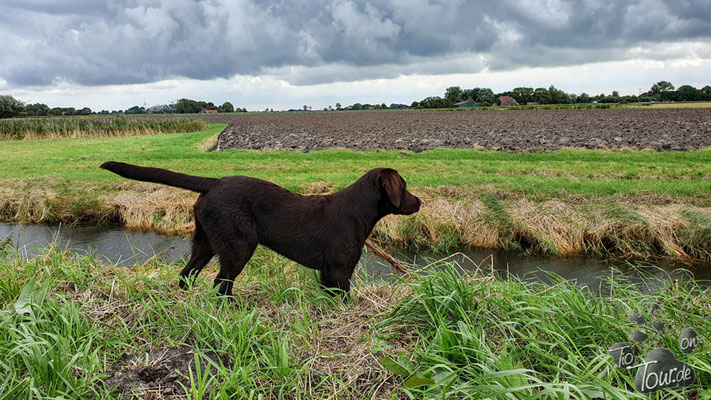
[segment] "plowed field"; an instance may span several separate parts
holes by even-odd
[[[507,150],[555,149],[563,147],[613,149],[623,148],[669,150],[690,150],[711,146],[711,109],[617,109],[613,110],[499,110],[477,111],[444,111],[432,112],[410,111],[253,113],[247,114],[205,116],[211,122],[225,122],[231,124],[220,138],[219,149],[235,148],[248,149],[295,149],[306,151],[337,147],[362,150],[383,149],[403,149],[417,152],[440,147],[457,148],[481,148]]]

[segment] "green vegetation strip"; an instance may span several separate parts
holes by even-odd
[[[5,244],[0,264],[0,398],[70,399],[102,399],[137,393],[162,397],[167,394],[208,399],[249,398],[398,398],[614,399],[649,398],[634,391],[634,372],[616,367],[607,349],[616,342],[626,342],[635,325],[627,321],[631,311],[648,314],[652,302],[662,305],[657,317],[666,324],[666,335],[647,329],[650,339],[635,346],[639,361],[654,348],[666,347],[696,372],[696,385],[682,389],[668,389],[651,398],[707,398],[711,393],[710,337],[711,297],[709,291],[692,283],[678,285],[649,279],[646,286],[660,289],[644,293],[623,278],[612,278],[611,297],[600,297],[552,275],[554,286],[513,281],[501,281],[485,275],[461,276],[451,264],[425,275],[391,284],[358,279],[348,304],[333,300],[317,286],[315,273],[260,248],[235,283],[235,302],[217,297],[210,280],[216,271],[209,266],[189,291],[177,290],[179,265],[171,266],[156,260],[127,269],[100,264],[93,256],[73,256],[53,248],[31,260],[21,259],[9,244]],[[680,331],[689,325],[695,328],[702,339],[699,349],[687,355],[681,353],[676,342]]]
[[[639,257],[666,256],[711,261],[711,149],[684,152],[569,150],[515,153],[468,149],[438,149],[426,152],[326,150],[307,153],[283,150],[265,151],[233,150],[210,152],[225,124],[215,124],[200,132],[126,137],[99,137],[6,141],[0,143],[0,219],[33,223],[120,222],[133,229],[149,229],[167,233],[189,234],[191,227],[191,205],[196,195],[179,189],[155,190],[156,186],[128,180],[98,168],[105,161],[114,160],[211,177],[247,175],[265,179],[299,193],[324,193],[344,188],[372,167],[396,168],[408,182],[408,187],[425,199],[423,209],[414,216],[394,218],[376,226],[375,236],[384,241],[447,252],[465,246],[495,247],[549,254],[589,253]]]
[[[192,132],[208,129],[208,124],[202,120],[177,118],[167,119],[131,119],[122,117],[96,118],[64,117],[60,118],[32,118],[0,119],[0,140],[37,139],[65,137],[106,137],[153,134],[165,133]]]
[[[405,153],[397,151],[371,151],[363,152],[337,149],[302,153],[294,151],[262,151],[232,150],[221,152],[204,152],[199,149],[199,144],[220,132],[226,125],[214,123],[210,129],[192,133],[111,138],[71,138],[4,142],[0,147],[0,178],[8,183],[20,180],[35,182],[39,185],[60,181],[72,185],[104,187],[109,184],[126,181],[97,167],[104,161],[115,160],[170,169],[197,175],[216,177],[244,174],[270,180],[292,190],[303,190],[311,183],[318,181],[333,183],[337,189],[348,185],[370,168],[387,167],[398,169],[412,187],[460,186],[483,191],[503,191],[518,195],[550,197],[569,195],[655,194],[689,198],[697,196],[708,199],[711,188],[711,150],[683,152],[574,150],[570,149],[549,152],[508,153],[487,150],[439,149],[421,153]]]

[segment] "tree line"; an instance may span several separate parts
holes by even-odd
[[[0,95],[0,118],[8,118],[20,116],[46,116],[81,115],[111,115],[134,114],[173,114],[198,113],[204,110],[216,110],[221,113],[224,112],[247,112],[246,108],[234,107],[232,103],[226,102],[221,105],[216,105],[211,102],[199,101],[183,98],[178,100],[174,103],[158,105],[146,107],[136,105],[125,110],[112,110],[114,111],[102,110],[97,112],[93,111],[88,107],[77,109],[73,107],[57,107],[51,108],[45,104],[40,103],[32,104],[27,104],[9,95]]]
[[[609,95],[604,94],[590,95],[584,92],[580,94],[567,93],[551,85],[548,89],[544,88],[518,87],[511,90],[495,94],[490,88],[461,89],[458,85],[446,89],[443,97],[437,96],[428,97],[420,101],[415,101],[410,106],[414,108],[451,108],[457,103],[465,101],[472,105],[485,106],[500,105],[500,97],[505,96],[513,97],[517,103],[524,105],[528,103],[549,104],[611,103],[620,103],[672,101],[682,102],[687,101],[711,101],[711,87],[707,85],[700,89],[685,84],[676,89],[673,84],[667,81],[656,82],[647,92],[642,93],[638,96],[630,95],[621,97],[618,91],[614,91]]]
[[[529,103],[548,104],[620,103],[672,101],[678,102],[693,101],[711,101],[711,86],[707,85],[700,89],[685,84],[677,88],[669,81],[658,81],[648,91],[638,95],[620,96],[616,90],[609,95],[603,94],[596,95],[567,93],[552,86],[545,88],[517,87],[509,91],[495,93],[489,88],[462,89],[458,86],[453,86],[446,89],[443,97],[431,96],[419,101],[415,101],[409,106],[402,104],[392,104],[387,107],[385,103],[379,104],[357,103],[343,108],[340,103],[336,104],[335,110],[360,110],[416,108],[420,109],[431,108],[452,108],[456,103],[465,102],[472,106],[487,106],[500,105],[500,97],[505,96],[513,97],[521,106]],[[220,112],[247,112],[246,108],[235,107],[229,101],[217,106],[211,102],[182,98],[173,103],[145,107],[136,105],[125,110],[102,111],[96,112],[87,107],[76,109],[72,107],[57,107],[51,108],[41,103],[27,104],[8,95],[0,95],[0,119],[18,116],[102,115],[135,114],[173,114],[198,113],[204,110],[216,110]],[[312,109],[305,105],[304,110]],[[323,110],[331,110],[334,108],[328,107]]]

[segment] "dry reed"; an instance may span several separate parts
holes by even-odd
[[[630,199],[616,199],[609,201],[556,199],[539,202],[525,198],[494,200],[488,198],[480,199],[475,193],[459,193],[453,197],[451,191],[434,189],[414,190],[423,199],[423,206],[417,214],[408,217],[388,216],[376,225],[373,236],[381,245],[405,245],[413,248],[449,252],[468,247],[498,248],[556,255],[599,254],[632,257],[670,256],[688,260],[707,258],[711,215],[711,208],[675,203],[640,203]],[[6,220],[19,220],[29,223],[118,222],[132,230],[151,230],[167,234],[190,235],[193,228],[192,206],[197,194],[178,189],[140,182],[126,182],[103,194],[97,200],[75,204],[60,194],[37,189],[28,184],[15,182],[12,188],[0,187],[0,198],[8,199],[1,206],[4,212],[0,217]],[[319,183],[306,188],[307,193],[322,193],[329,189]]]

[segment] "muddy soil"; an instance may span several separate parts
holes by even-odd
[[[148,352],[129,356],[109,369],[109,376],[103,383],[110,389],[114,388],[113,395],[123,395],[123,398],[138,398],[146,400],[173,399],[187,399],[184,387],[190,388],[189,371],[192,370],[195,377],[195,363],[194,352],[186,347],[169,347]],[[208,363],[201,359],[201,366],[203,370],[208,367]],[[217,360],[217,356],[211,355],[212,360]]]
[[[400,149],[418,152],[440,147],[455,148],[481,148],[505,150],[552,150],[565,147],[596,149],[649,148],[663,151],[674,150],[690,150],[711,146],[711,109],[678,109],[554,110],[501,110],[471,111],[305,112],[279,113],[256,113],[232,115],[213,115],[204,117],[213,122],[224,122],[230,124],[219,140],[218,149],[238,148],[243,149],[295,149],[306,151],[337,147],[361,150],[384,149]]]

